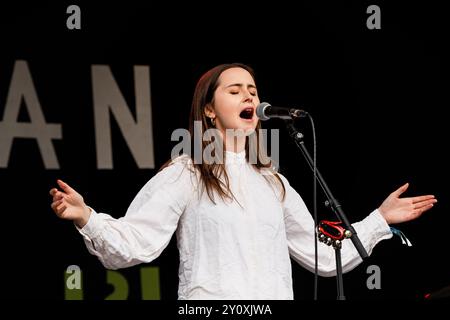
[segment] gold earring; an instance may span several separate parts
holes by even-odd
[[[210,118],[211,120],[212,125],[215,127],[216,126],[215,119],[216,118]]]

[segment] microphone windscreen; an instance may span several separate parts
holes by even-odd
[[[261,120],[267,120],[270,118],[265,115],[265,109],[272,106],[270,104],[266,102],[263,102],[259,104],[256,109],[256,113],[257,117]]]

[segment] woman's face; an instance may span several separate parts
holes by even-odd
[[[220,76],[218,80],[219,84],[214,94],[213,104],[212,108],[206,108],[206,116],[215,118],[216,128],[225,133],[225,129],[240,129],[249,134],[254,131],[257,125],[258,121],[255,110],[260,101],[259,100],[256,86],[254,80],[249,72],[241,68],[238,67],[225,70]]]

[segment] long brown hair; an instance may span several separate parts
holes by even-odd
[[[196,86],[193,97],[190,115],[189,128],[191,137],[194,137],[194,125],[195,121],[201,121],[202,125],[202,132],[214,128],[210,120],[205,113],[205,109],[207,105],[214,105],[214,94],[219,85],[219,76],[226,70],[232,68],[241,68],[249,72],[255,81],[255,75],[253,69],[245,64],[237,63],[221,64],[211,69],[201,76]],[[235,198],[232,193],[229,186],[229,179],[224,165],[226,153],[223,153],[224,159],[221,163],[208,163],[202,160],[200,164],[193,161],[194,168],[200,173],[200,180],[211,201],[215,204],[214,197],[215,192],[219,195],[222,200]],[[259,120],[255,132],[257,144],[249,144],[249,138],[247,135],[245,146],[247,163],[249,160],[250,153],[256,156],[251,159],[256,159],[256,163],[252,164],[259,172],[264,168],[272,170],[273,165],[271,160],[267,156],[264,149],[260,143],[260,136],[259,134],[261,127]],[[262,175],[271,183],[270,177],[275,177],[276,181],[282,189],[282,195],[281,199],[284,200],[285,194],[285,187],[281,179],[274,170],[271,175]],[[201,139],[201,155],[205,149],[212,142]],[[191,150],[194,150],[195,139],[191,138]]]

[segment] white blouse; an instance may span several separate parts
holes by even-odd
[[[143,186],[131,204],[123,218],[116,219],[106,214],[93,211],[87,224],[80,230],[89,252],[97,256],[107,269],[117,269],[150,262],[158,257],[168,244],[175,231],[180,257],[178,299],[293,299],[293,294],[290,256],[307,270],[314,271],[314,225],[312,217],[299,194],[291,187],[285,177],[279,174],[286,187],[286,199],[281,203],[279,189],[267,182],[263,175],[246,162],[245,152],[235,153],[226,151],[226,167],[232,192],[240,204],[235,201],[222,201],[217,195],[213,204],[205,192],[200,192],[198,177],[193,171],[191,159],[187,156],[178,157],[173,164],[159,172]],[[353,224],[363,245],[369,254],[378,242],[393,237],[389,227],[379,211],[375,210],[363,220]],[[318,242],[319,263],[318,268],[321,276],[335,276],[335,256],[333,248]],[[344,273],[354,268],[362,261],[351,240],[345,240],[342,249],[342,262]]]

